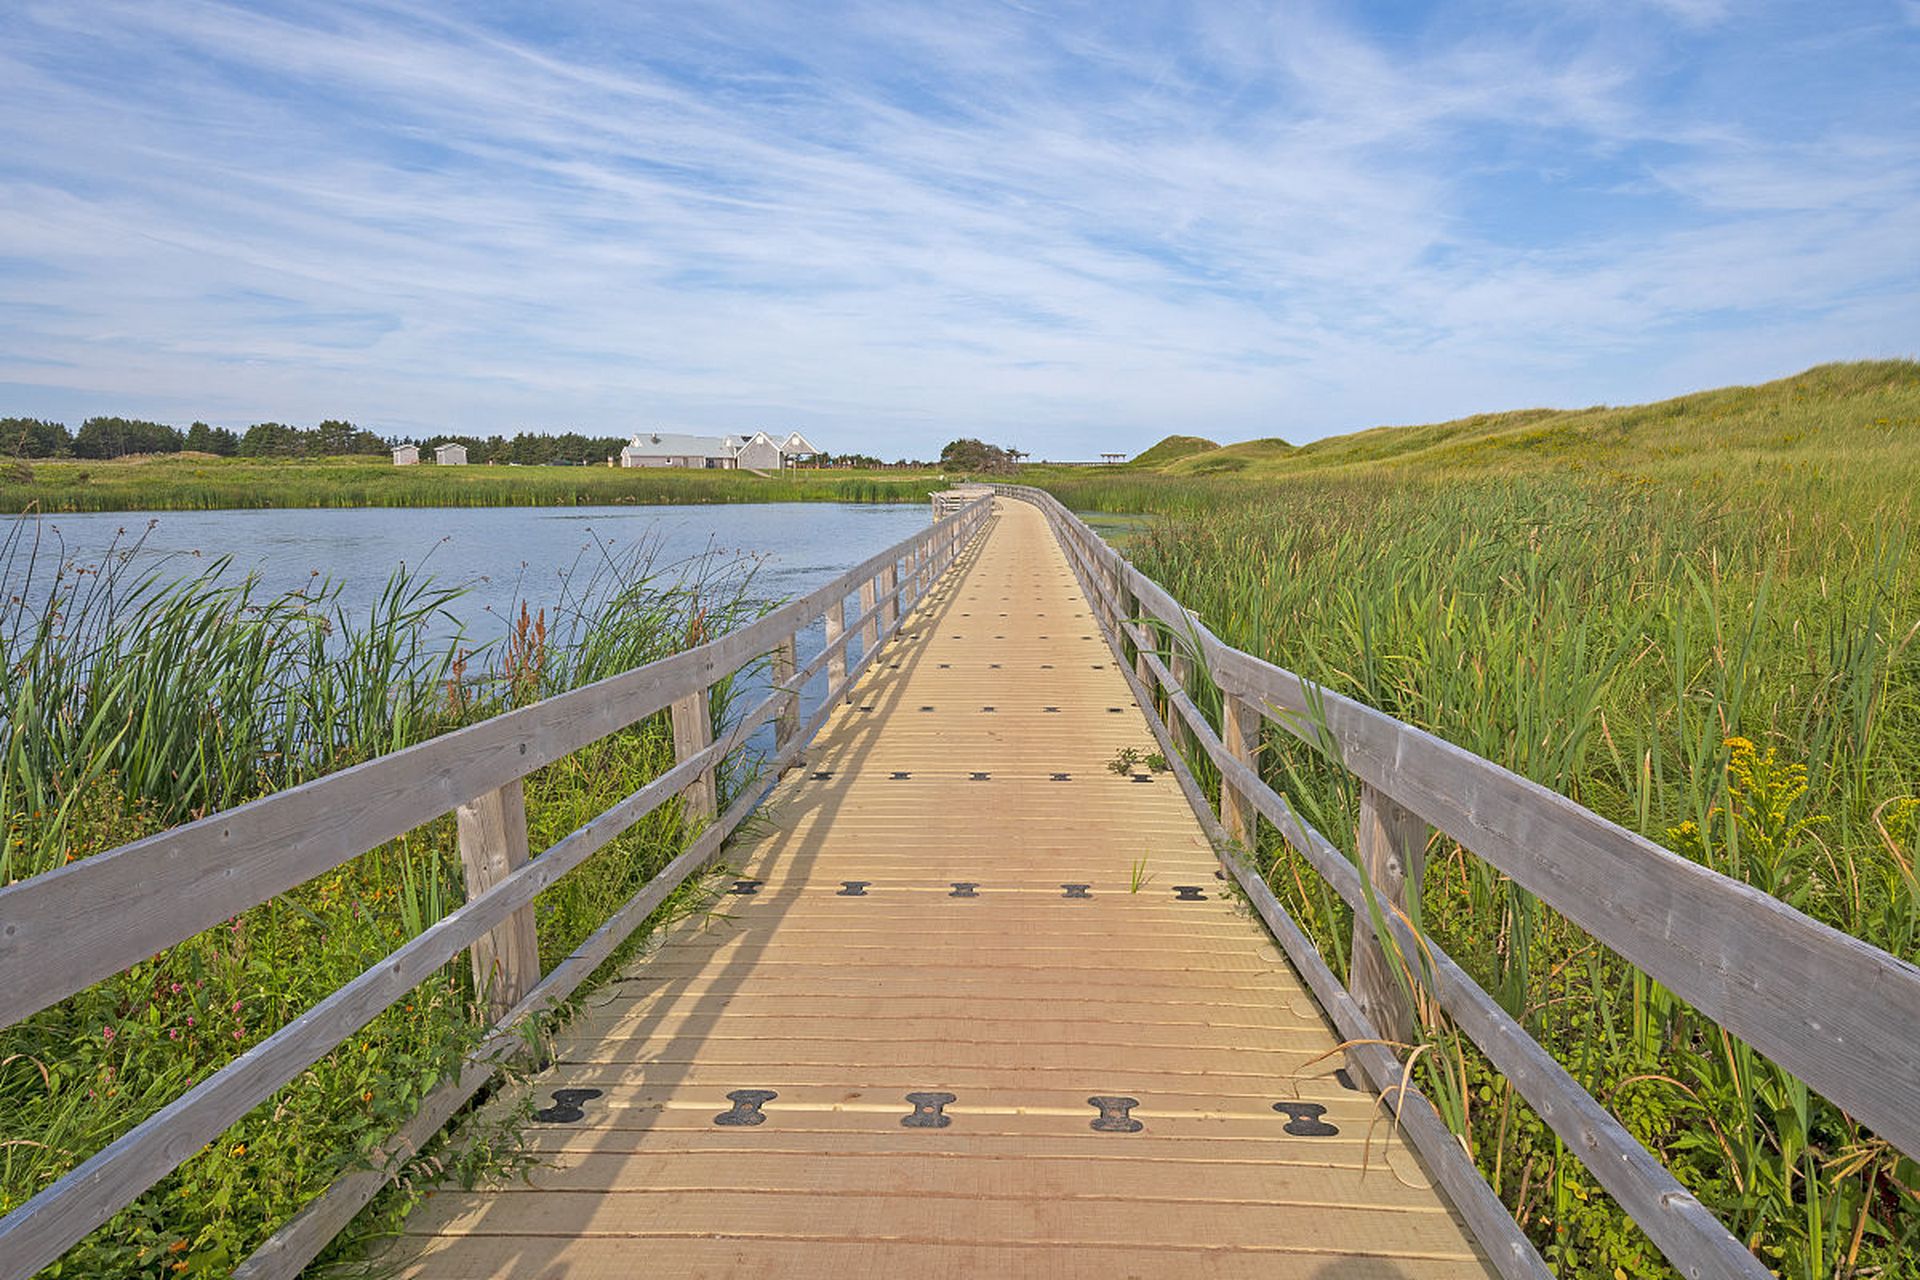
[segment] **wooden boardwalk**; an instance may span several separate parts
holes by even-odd
[[[985,535],[926,600],[769,801],[763,835],[734,854],[743,882],[717,915],[681,924],[571,1025],[536,1088],[544,1110],[532,1138],[544,1161],[523,1183],[432,1193],[390,1258],[402,1276],[588,1280],[635,1276],[1229,1276],[1421,1279],[1489,1274],[1480,1252],[1369,1094],[1346,1088],[1332,1030],[1279,951],[1222,880],[1202,829],[1171,779],[1119,777],[1106,766],[1126,746],[1152,751],[1153,738],[1039,509],[1005,500]]]

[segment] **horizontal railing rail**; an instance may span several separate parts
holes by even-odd
[[[1314,989],[1349,1040],[1407,1040],[1411,1016],[1400,981],[1417,982],[1568,1146],[1684,1276],[1764,1277],[1770,1273],[1694,1196],[1430,937],[1413,930],[1406,906],[1417,890],[1430,826],[1452,839],[1910,1156],[1920,1149],[1920,968],[1679,855],[1483,758],[1226,644],[1049,494],[1006,484],[996,491],[1040,506],[1073,565],[1172,760],[1185,745],[1219,772],[1218,819],[1187,769],[1178,772],[1220,837],[1248,852],[1264,817],[1355,911],[1351,992]],[[1329,751],[1360,784],[1357,864],[1312,827],[1259,773],[1256,750],[1266,722]],[[1352,1055],[1404,1122],[1490,1253],[1508,1274],[1537,1274],[1538,1261],[1516,1257],[1512,1224],[1489,1221],[1488,1190],[1457,1187],[1458,1142],[1435,1135],[1438,1117],[1424,1100],[1401,1094],[1402,1065],[1380,1045],[1360,1045]],[[1325,961],[1285,912],[1249,860],[1229,854],[1227,864],[1298,965],[1331,979]],[[1224,707],[1216,728],[1190,696],[1203,679],[1217,687]]]
[[[687,878],[709,861],[815,735],[842,695],[979,531],[992,507],[983,496],[808,594],[722,636],[647,665],[0,889],[0,1025],[10,1025],[448,812],[455,814],[469,897],[457,908],[0,1219],[0,1280],[24,1280],[58,1257],[458,954],[469,951],[478,989],[490,1000],[491,1030],[459,1075],[437,1086],[366,1167],[345,1173],[298,1214],[235,1272],[253,1279],[295,1276],[383,1186],[414,1152],[487,1084],[499,1062],[523,1043],[517,1024],[565,999]],[[590,937],[542,977],[532,907],[539,893],[675,796],[700,828],[694,839]],[[527,774],[663,711],[672,719],[676,764],[536,856],[529,856],[522,784]],[[768,722],[775,722],[774,753],[759,778],[722,813],[716,813],[716,771]],[[710,689],[764,658],[771,660],[772,688],[712,741]],[[824,618],[825,646],[803,669],[797,662],[796,635]],[[800,692],[824,669],[828,696],[805,726],[799,720]]]

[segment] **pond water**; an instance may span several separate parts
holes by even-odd
[[[1126,555],[1129,543],[1148,528],[1157,517],[1149,514],[1114,512],[1091,510],[1075,510],[1075,514],[1095,533],[1122,555]]]
[[[393,572],[404,565],[464,590],[450,608],[468,636],[481,643],[498,637],[522,600],[535,610],[560,601],[564,576],[579,583],[606,559],[648,553],[663,571],[707,554],[756,560],[752,595],[771,601],[802,594],[930,523],[923,504],[776,503],[592,508],[349,509],[70,514],[6,519],[5,527],[24,543],[39,535],[42,580],[55,560],[86,566],[114,551],[132,556],[132,567],[181,578],[197,576],[221,555],[233,558],[225,580],[254,574],[264,595],[277,595],[329,577],[341,588],[341,603],[357,614],[375,600]],[[18,590],[24,559],[13,557],[1,582],[9,593]]]
[[[646,554],[664,578],[702,556],[754,561],[750,596],[770,603],[802,595],[930,524],[930,514],[923,504],[779,503],[589,508],[340,509],[78,514],[0,520],[16,554],[0,559],[0,590],[20,592],[34,539],[39,543],[29,603],[43,596],[56,563],[91,568],[112,553],[130,557],[129,568],[172,578],[196,578],[222,556],[232,557],[223,582],[255,574],[261,595],[274,596],[331,578],[348,613],[364,615],[399,567],[426,571],[439,583],[463,588],[449,606],[444,632],[476,647],[502,638],[522,603],[553,616],[571,577],[574,599],[598,567]],[[798,639],[802,663],[819,651],[825,639],[818,624]],[[825,692],[823,675],[803,699],[803,712],[811,713]]]

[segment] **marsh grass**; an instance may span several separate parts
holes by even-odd
[[[1416,466],[1374,439],[1324,451],[1345,458],[1283,474],[1212,476],[1161,474],[1056,477],[1048,485],[1072,504],[1158,514],[1126,547],[1131,558],[1226,640],[1496,761],[1676,850],[1910,961],[1920,960],[1920,771],[1920,571],[1911,532],[1920,513],[1920,365],[1898,362],[1815,371],[1796,380],[1569,421],[1543,417],[1431,435]],[[1413,924],[1441,944],[1781,1276],[1914,1276],[1920,1269],[1920,1168],[1452,841],[1436,838]],[[1668,1267],[1586,1171],[1436,1009],[1423,1005],[1419,1078],[1560,1275],[1668,1276]],[[1351,852],[1357,802],[1343,769],[1272,725],[1261,744],[1261,769],[1309,822]],[[1339,971],[1347,966],[1352,914],[1293,851],[1271,838],[1261,852],[1266,877]],[[1530,445],[1506,436],[1548,431]]]
[[[28,521],[0,549],[14,592],[0,614],[0,875],[9,883],[674,652],[727,629],[753,611],[750,563],[711,556],[668,566],[643,549],[619,557],[596,545],[576,564],[552,613],[521,610],[505,641],[470,650],[446,610],[457,591],[414,573],[398,572],[370,607],[348,610],[335,583],[267,598],[223,561],[168,560],[147,568],[135,537],[94,564],[74,565]],[[460,904],[464,883],[450,815],[427,824],[0,1033],[0,1209],[8,1211]],[[156,1186],[47,1272],[67,1276],[223,1274],[297,1208],[392,1131],[480,1037],[479,1002],[464,957],[446,967]],[[527,781],[530,843],[539,850],[671,765],[672,733],[657,716],[533,773]],[[536,903],[543,963],[552,964],[590,933],[684,845],[680,806],[669,803],[554,885]],[[512,1163],[512,1142],[470,1144],[451,1156],[458,1172]],[[735,763],[721,779],[724,805],[751,766]],[[368,1218],[370,1231],[404,1208],[404,1195]],[[714,693],[715,723],[727,722],[731,686]],[[686,909],[685,892],[662,913]]]
[[[362,507],[577,506],[809,501],[921,502],[946,482],[937,472],[797,470],[765,475],[742,471],[538,466],[393,467],[386,459],[344,458],[304,460],[218,458],[206,455],[181,455],[110,461],[40,461],[24,469],[0,467],[0,512],[73,512]]]

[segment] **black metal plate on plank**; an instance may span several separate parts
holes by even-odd
[[[1338,1127],[1319,1119],[1328,1109],[1321,1104],[1281,1102],[1273,1104],[1273,1109],[1289,1117],[1283,1131],[1295,1136],[1333,1136],[1339,1133]]]
[[[1176,901],[1203,901],[1207,898],[1202,886],[1188,885],[1177,885],[1173,887],[1176,897]]]
[[[754,1126],[763,1123],[767,1117],[761,1109],[764,1104],[778,1097],[777,1091],[760,1089],[733,1090],[724,1096],[733,1104],[732,1109],[714,1116],[713,1124],[723,1126]]]
[[[585,1113],[580,1104],[603,1096],[603,1091],[595,1088],[565,1088],[552,1091],[552,1105],[534,1112],[532,1118],[540,1123],[576,1123],[584,1118]]]
[[[952,1123],[952,1117],[945,1114],[943,1108],[957,1099],[951,1092],[912,1092],[905,1095],[905,1100],[912,1105],[913,1111],[901,1119],[901,1126],[912,1128],[946,1128]]]
[[[977,892],[978,882],[951,882],[953,891],[948,896],[956,898],[974,898],[980,896]]]
[[[1130,1110],[1140,1104],[1135,1097],[1097,1095],[1088,1098],[1088,1103],[1099,1110],[1100,1115],[1090,1122],[1090,1127],[1097,1132],[1129,1133],[1141,1131],[1144,1127],[1143,1122],[1131,1117]]]
[[[1090,884],[1086,883],[1064,883],[1060,886],[1065,891],[1062,896],[1069,899],[1091,899]]]
[[[835,896],[846,896],[850,897],[867,896],[866,889],[872,882],[861,880],[844,880],[842,890],[836,892]]]
[[[749,896],[757,894],[765,881],[757,879],[740,879],[735,881],[731,888],[727,892],[732,895]]]

